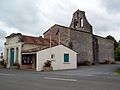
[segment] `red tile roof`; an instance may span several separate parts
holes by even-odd
[[[22,53],[25,53],[36,52],[50,47],[50,39],[44,38],[43,39],[40,35],[40,37],[36,37],[30,36],[22,35],[21,41],[25,43],[23,44],[28,44],[41,45],[39,47],[35,48],[34,48],[27,50],[22,51]],[[58,43],[56,40],[51,40],[51,46],[55,46],[59,44]]]
[[[22,53],[28,53],[35,52],[49,48],[49,46],[39,46],[41,47],[34,48],[27,50],[23,50]]]
[[[36,37],[30,36],[22,35],[22,39],[21,37],[22,42],[24,42],[26,44],[31,44],[40,45],[49,46],[50,44],[50,39],[48,39],[40,37]],[[54,47],[54,45],[58,45],[59,44],[55,41],[57,40],[51,40],[51,43]]]
[[[41,45],[39,47],[35,48],[34,48],[27,50],[22,51],[23,53],[26,52],[26,53],[30,52],[34,52],[45,49],[50,47],[50,39],[44,38],[41,37],[43,36],[38,37],[32,36],[23,35],[20,33],[15,33],[11,34],[12,35],[5,37],[8,38],[9,38],[17,36],[21,39],[20,40],[19,42],[23,42],[25,44],[30,44],[37,45]],[[51,46],[55,46],[59,44],[58,43],[56,40],[51,40]]]

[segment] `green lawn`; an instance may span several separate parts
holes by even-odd
[[[116,72],[119,77],[120,75],[120,68],[118,68]]]

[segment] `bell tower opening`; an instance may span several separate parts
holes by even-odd
[[[83,27],[84,23],[83,24],[83,20],[84,19],[80,18],[80,27]]]
[[[79,8],[73,15],[71,23],[69,27],[74,29],[87,32],[92,33],[92,28],[91,23],[90,25],[87,19],[86,20],[85,12],[84,11],[80,11]]]

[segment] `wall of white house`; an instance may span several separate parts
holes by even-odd
[[[59,64],[60,64],[59,68],[62,69],[73,69],[77,68],[77,53],[65,47],[60,47],[60,53],[61,51],[60,56],[62,57],[59,57]],[[69,54],[69,62],[64,62],[64,54]],[[59,54],[58,53],[58,55],[59,55]]]
[[[39,71],[41,71],[43,68],[44,64],[47,60],[51,60],[52,62],[52,64],[53,70],[57,70],[68,69],[76,69],[77,67],[77,53],[62,45],[58,45],[60,46],[57,46],[47,49],[37,52],[37,66],[36,70]],[[64,62],[64,53],[70,54],[69,55],[69,62]],[[53,56],[54,54],[54,58],[50,58],[52,54]]]

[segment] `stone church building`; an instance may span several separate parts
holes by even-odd
[[[100,63],[104,63],[107,61],[114,62],[114,42],[103,37],[95,35],[93,33],[92,25],[90,24],[86,18],[85,13],[84,11],[77,10],[73,15],[73,17],[71,23],[69,27],[58,25],[56,24],[50,28],[50,29],[43,33],[44,37],[40,36],[41,37],[37,37],[31,36],[23,35],[20,33],[14,33],[6,37],[5,48],[4,55],[4,59],[10,64],[6,65],[9,67],[11,66],[16,62],[18,62],[22,68],[36,68],[36,52],[42,50],[46,48],[49,48],[50,44],[50,36],[51,38],[51,46],[55,46],[59,44],[61,44],[77,52],[77,61],[78,65],[81,64],[87,63],[92,64]]]
[[[87,62],[89,62],[91,64],[101,63],[105,63],[107,61],[114,62],[114,42],[110,40],[106,39],[103,37],[95,35],[93,33],[92,25],[90,24],[86,18],[85,13],[84,11],[77,10],[73,15],[73,17],[71,23],[69,27],[58,25],[56,24],[50,28],[51,29],[45,32],[44,33],[44,38],[49,38],[51,33],[51,38],[55,40],[59,41],[59,35],[56,35],[56,34],[59,28],[60,37],[60,41],[62,45],[63,44],[67,46],[72,49],[78,53],[77,58],[78,64],[83,64]]]

